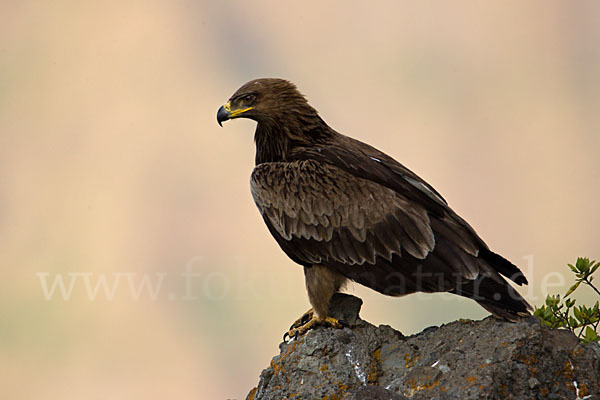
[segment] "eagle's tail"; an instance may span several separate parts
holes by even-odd
[[[502,278],[502,283],[495,279],[485,276],[480,276],[479,278],[464,284],[461,287],[453,289],[453,293],[473,299],[493,315],[498,318],[514,322],[523,317],[529,316],[532,309],[531,305],[522,297]]]

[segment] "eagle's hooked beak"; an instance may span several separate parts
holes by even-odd
[[[248,108],[232,110],[230,102],[228,102],[219,108],[217,115],[217,121],[221,127],[223,122],[236,117],[252,109],[254,107],[248,107]]]
[[[218,111],[217,114],[217,120],[218,124],[222,127],[222,122],[223,122],[230,119],[231,117],[231,113],[224,107],[226,106],[221,106]]]

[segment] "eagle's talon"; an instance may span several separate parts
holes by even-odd
[[[303,325],[309,322],[313,317],[313,313],[311,312],[307,312],[301,317],[300,321],[300,325]]]
[[[290,326],[289,331],[291,332],[295,329],[299,328],[309,322],[314,318],[314,312],[312,308],[306,312],[299,318]]]
[[[344,326],[343,321],[341,321],[335,318],[331,317],[326,317],[325,319],[321,320],[319,320],[318,324],[320,325],[333,327],[334,328],[340,329],[344,328]]]
[[[310,310],[295,322],[292,326],[289,331],[284,334],[284,342],[288,343],[285,338],[290,338],[290,341],[296,339],[310,330],[318,326],[327,326],[338,329],[341,329],[345,327],[349,327],[349,325],[346,321],[328,317],[321,319],[315,316],[313,311]],[[311,315],[311,318],[305,322],[304,321],[307,315]]]
[[[339,324],[343,327],[350,327],[349,323],[342,319],[339,319],[337,320]]]

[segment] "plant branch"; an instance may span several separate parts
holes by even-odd
[[[588,285],[597,293],[598,293],[599,296],[600,294],[600,292],[586,277],[583,281]]]

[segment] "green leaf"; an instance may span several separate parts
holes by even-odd
[[[582,281],[579,281],[572,285],[564,296],[565,297],[567,297],[577,289],[581,282]]]
[[[582,316],[581,309],[580,307],[575,307],[573,310],[575,318],[580,321],[583,322]]]
[[[552,328],[554,328],[553,324],[550,322],[546,320],[541,320],[539,321],[543,324],[542,325]]]
[[[583,272],[585,271],[586,272],[589,270],[590,266],[590,260],[587,258],[583,258],[579,257],[577,260],[576,264],[576,268],[580,271]],[[592,263],[595,262],[594,260]]]
[[[580,306],[582,314],[586,316],[591,314],[591,308],[589,308],[585,305],[582,305]]]
[[[568,264],[569,268],[573,271],[572,272],[576,273],[579,272],[578,269],[571,264]]]
[[[578,322],[574,317],[570,316],[569,317],[569,323],[571,327],[572,328],[574,329],[579,327],[580,326]]]
[[[600,338],[591,326],[587,326],[585,330],[584,338],[584,342],[587,343],[589,343],[593,341],[598,341]]]
[[[565,302],[566,307],[569,308],[573,307],[576,301],[577,300],[571,299],[566,299]]]
[[[555,306],[559,303],[560,299],[560,295],[553,296],[549,295],[548,294],[545,301],[547,306],[551,306],[549,307]]]

